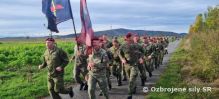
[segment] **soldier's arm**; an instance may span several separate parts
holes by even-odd
[[[109,61],[110,67],[113,63],[114,59],[112,49],[112,47],[111,47],[108,52],[111,58],[110,60],[109,58]]]
[[[60,57],[62,61],[61,65],[64,69],[65,65],[66,67],[69,62],[69,60],[66,52],[61,49],[60,50]]]
[[[39,69],[42,69],[46,67],[47,65],[44,55],[43,58],[43,62],[39,67]]]
[[[140,54],[140,58],[144,58],[145,51],[143,47],[144,46],[140,46],[139,48]]]
[[[102,56],[102,62],[105,63],[109,62],[109,58],[107,53],[106,50]]]
[[[122,49],[119,49],[119,57],[121,60],[126,58],[125,57],[124,53]]]
[[[151,52],[150,56],[153,57],[155,56],[155,50],[154,46],[151,46],[150,51]]]
[[[77,45],[75,45],[74,50],[73,57],[72,55],[71,61],[74,61],[75,57],[76,59],[77,49]]]
[[[124,60],[125,58],[122,46],[119,48],[119,57],[122,61],[123,58]]]

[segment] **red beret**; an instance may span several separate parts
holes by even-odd
[[[147,39],[147,36],[144,36],[143,39]]]
[[[98,37],[94,37],[92,40],[92,41],[99,40],[99,38]]]
[[[56,41],[52,38],[48,38],[44,41],[50,41],[54,42]]]
[[[105,41],[101,38],[99,38],[99,41],[101,42]]]
[[[128,38],[132,37],[132,33],[130,32],[128,32],[126,36],[126,38]]]

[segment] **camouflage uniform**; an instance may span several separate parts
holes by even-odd
[[[161,64],[162,64],[164,56],[164,51],[165,45],[164,41],[162,41],[159,43],[160,55],[160,61],[159,59],[160,63]]]
[[[44,54],[43,59],[43,63],[40,67],[41,70],[42,68],[47,67],[48,69],[48,88],[50,95],[53,99],[61,99],[61,96],[60,98],[59,93],[64,94],[69,94],[72,90],[72,88],[66,89],[64,87],[64,71],[65,65],[66,67],[69,61],[67,55],[62,49],[56,47],[55,46],[53,50],[49,50],[47,49]],[[63,70],[59,72],[60,71],[56,71],[57,66],[58,67],[61,66]]]
[[[154,56],[154,60],[155,68],[157,69],[160,65],[161,52],[160,49],[162,45],[158,42],[156,43],[155,44],[155,49]]]
[[[153,66],[157,69],[159,66],[159,61],[158,60],[159,56],[158,58],[159,54],[159,51],[158,44],[154,42],[153,41],[153,45],[152,43],[154,53],[152,59],[153,57],[152,61],[153,59]]]
[[[75,61],[76,62],[74,68],[73,72],[74,76],[75,79],[77,83],[81,84],[81,86],[80,90],[82,90],[83,86],[85,86],[84,90],[88,89],[87,88],[87,83],[82,81],[80,75],[81,73],[82,75],[85,79],[85,75],[86,76],[88,72],[87,67],[87,57],[88,57],[85,52],[87,50],[85,49],[86,47],[87,46],[83,45],[77,47],[77,44],[74,49],[74,53]],[[82,54],[79,56],[77,55],[78,51]]]
[[[113,47],[110,48],[110,50],[113,56],[113,59],[111,64],[112,66],[112,72],[115,77],[117,77],[118,86],[119,85],[123,84],[122,83],[121,81],[122,77],[121,72],[122,74],[122,68],[121,61],[119,55],[119,48],[117,48],[113,46]]]
[[[89,69],[89,73],[87,74],[89,74],[88,83],[88,90],[89,98],[92,99],[96,99],[95,94],[96,86],[97,82],[106,99],[109,99],[107,85],[106,71],[107,65],[108,59],[109,61],[106,51],[103,49],[99,49],[99,51],[95,52],[94,50],[93,54],[89,55],[88,60],[88,62],[94,62],[95,66],[94,64],[93,68]]]
[[[113,47],[112,46],[112,42],[108,41],[105,43],[104,43],[102,47],[106,52],[109,59],[109,60],[113,60],[111,59],[113,58],[111,52],[110,54],[109,48]],[[111,90],[112,86],[110,78],[111,72],[111,66],[110,68],[109,64],[107,64],[107,70],[106,68],[107,72],[106,75],[109,89]]]
[[[153,60],[152,59],[154,55],[153,46],[153,45],[149,43],[147,44],[142,45],[144,46],[144,48],[145,52],[144,50],[145,54],[144,52],[145,58],[145,67],[146,69],[149,73],[150,75],[151,77],[152,73],[151,75],[150,72],[151,74],[154,69],[153,66]],[[151,56],[151,59],[148,59],[149,56]]]
[[[147,78],[146,75],[146,71],[144,70],[146,70],[144,65],[146,64],[140,64],[138,61],[137,65],[140,72],[141,83],[143,87],[145,84],[145,82]],[[138,50],[138,52],[139,56],[144,54],[144,50],[142,44],[138,43],[134,43],[134,45],[138,48],[134,50]]]
[[[167,48],[169,43],[168,38],[165,38],[164,40],[165,44],[165,48],[164,46],[165,50],[164,53],[167,54],[168,54],[168,52]]]
[[[136,89],[136,81],[138,74],[139,71],[138,66],[138,62],[140,57],[139,54],[138,46],[135,45],[137,44],[126,44],[128,43],[124,44],[120,47],[120,53],[119,55],[121,59],[125,59],[126,60],[125,69],[127,75],[128,75],[129,81],[129,85],[128,92],[129,90],[128,94],[131,95],[135,93]]]

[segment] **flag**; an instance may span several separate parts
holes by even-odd
[[[42,0],[42,12],[46,15],[48,22],[48,29],[52,31],[53,32],[59,33],[57,32],[59,32],[57,28],[57,24],[61,23],[62,22],[66,21],[70,19],[73,19],[72,13],[71,9],[70,0]]]
[[[93,28],[92,30],[92,25],[89,14],[86,2],[86,0],[81,0],[80,3],[80,12],[82,25],[81,34],[79,38],[79,40],[84,41],[84,44],[85,42],[86,46],[91,47],[92,45],[91,46],[91,41],[94,35]]]

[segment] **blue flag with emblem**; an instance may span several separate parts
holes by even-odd
[[[70,0],[42,0],[42,12],[46,15],[48,22],[48,28],[50,31],[58,33],[59,32],[57,27],[57,23],[58,24],[62,22],[66,21],[70,19],[73,19],[73,17],[71,9]]]

